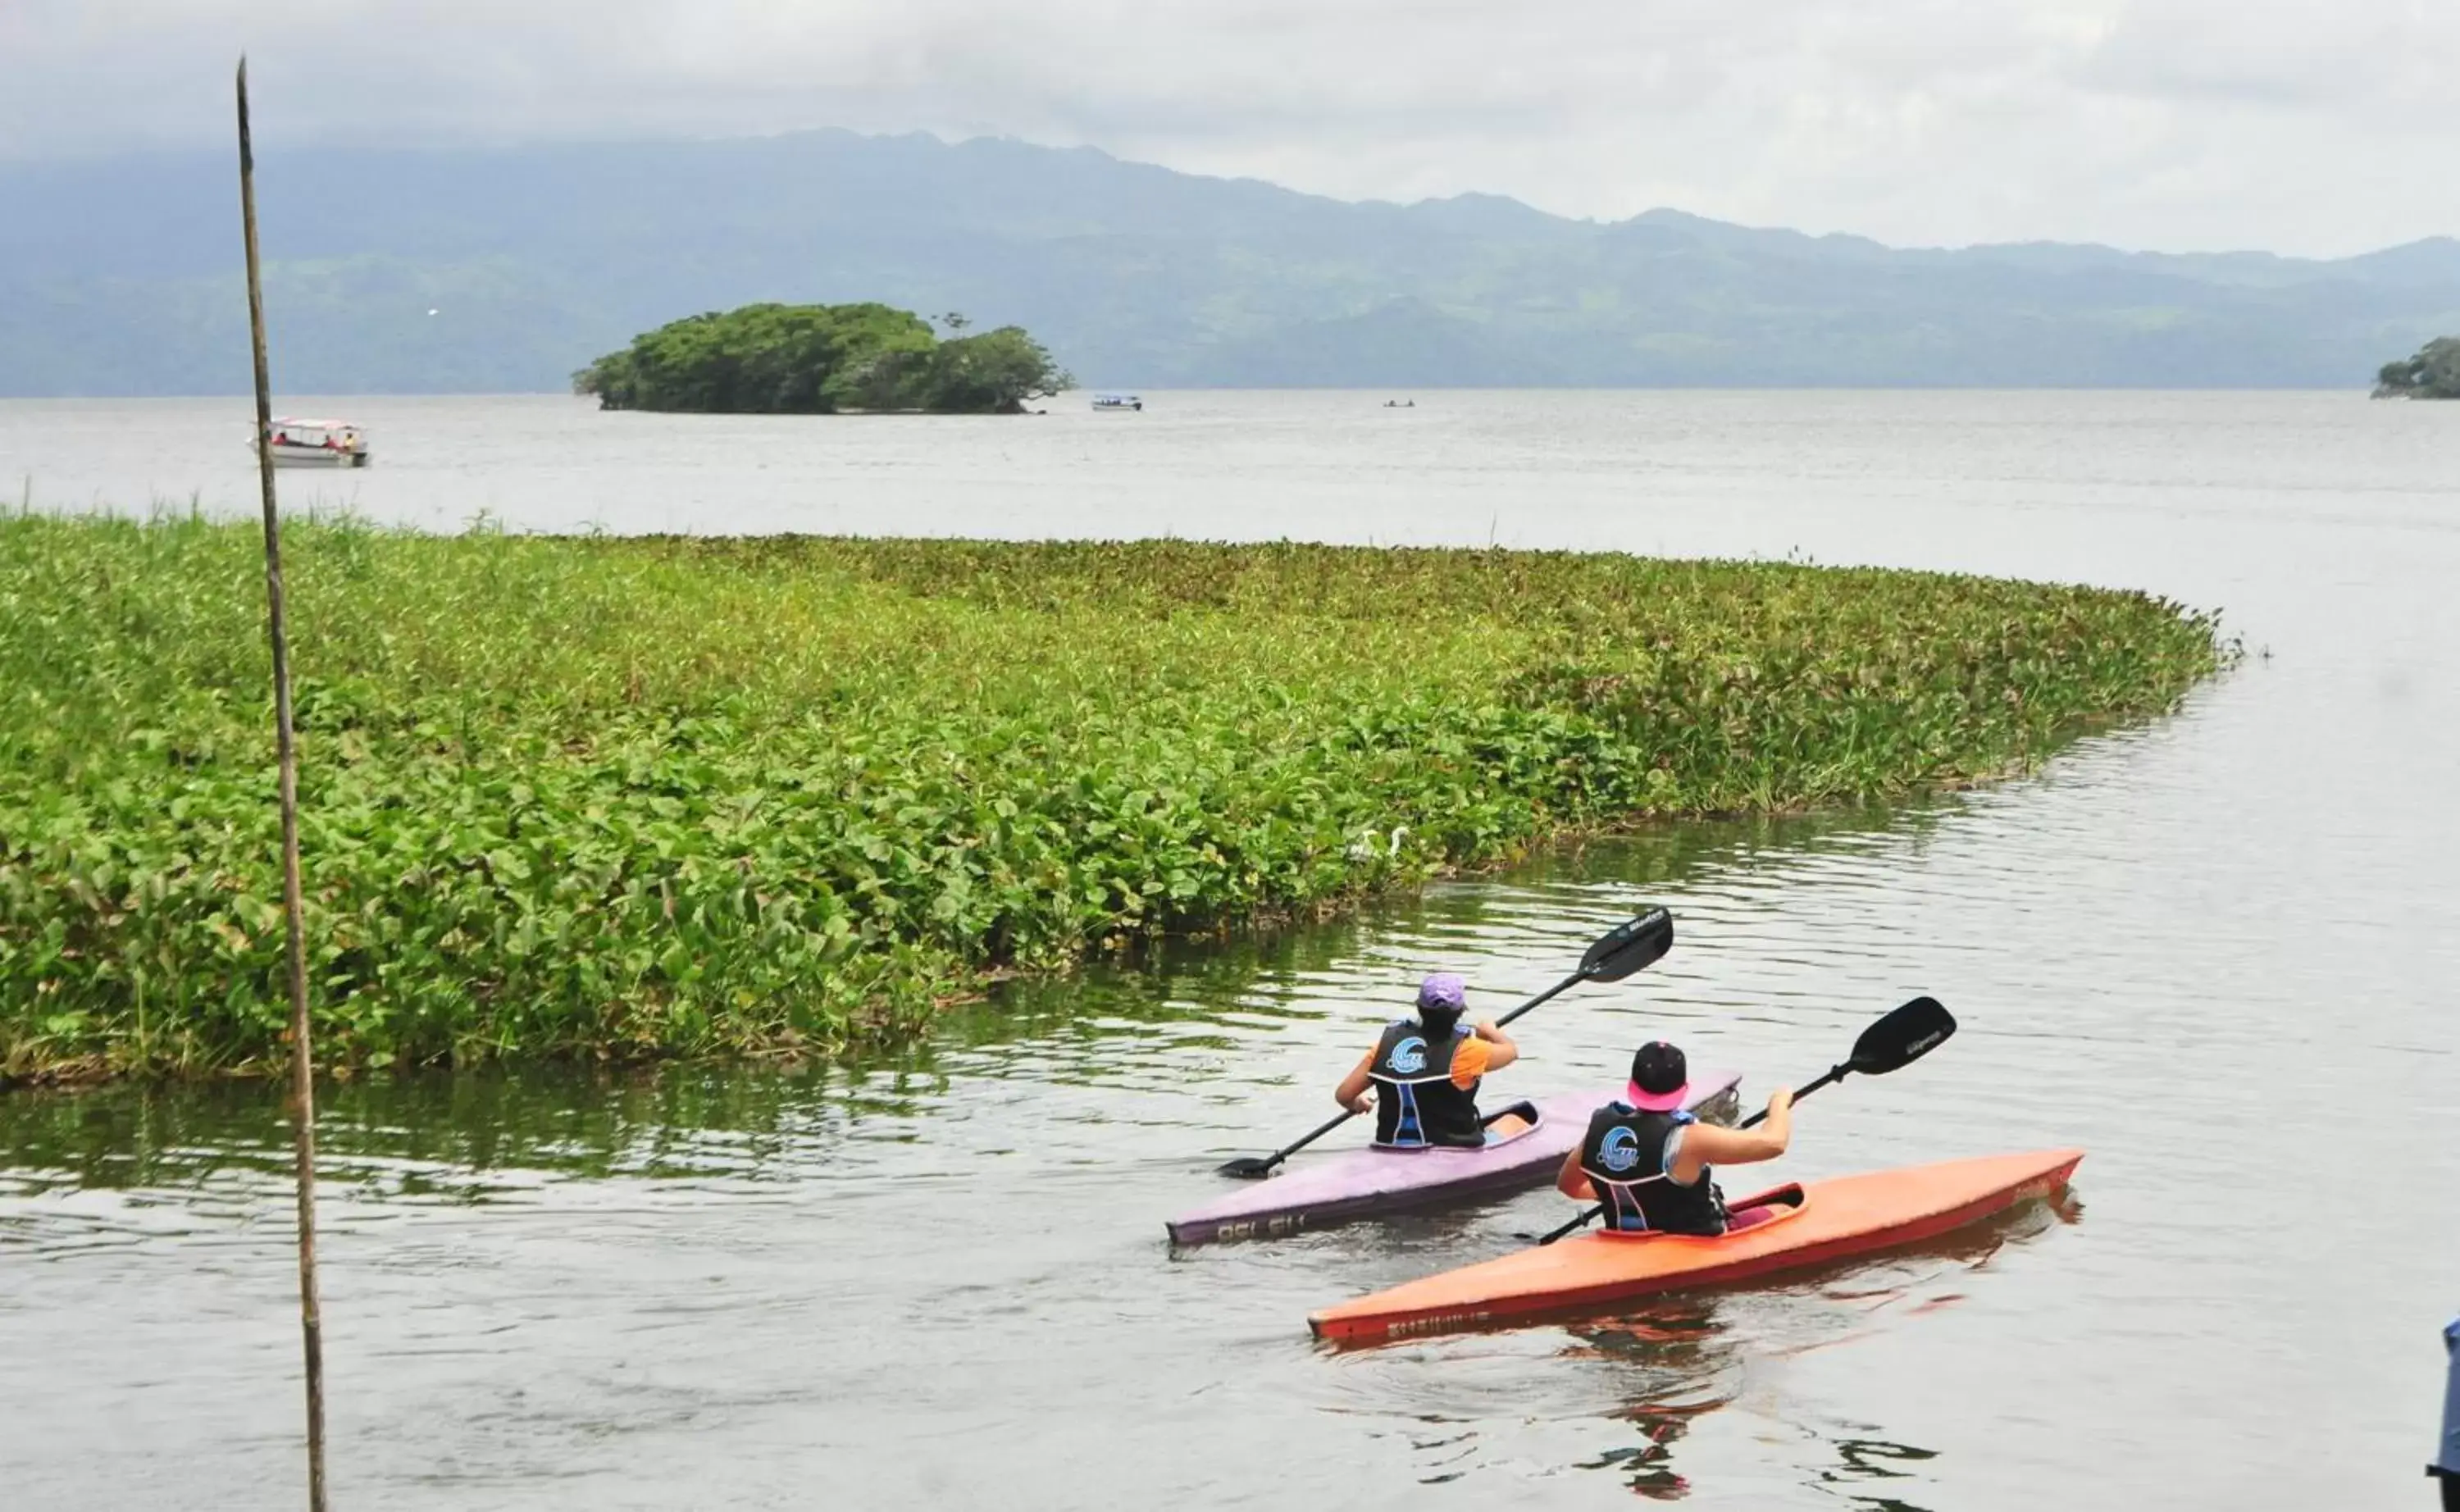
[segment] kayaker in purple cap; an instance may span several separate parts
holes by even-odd
[[[1486,1140],[1475,1098],[1482,1076],[1515,1062],[1518,1048],[1490,1018],[1466,1029],[1459,1024],[1466,1009],[1466,984],[1458,974],[1438,971],[1424,978],[1416,999],[1416,1017],[1392,1021],[1377,1043],[1335,1088],[1336,1101],[1355,1114],[1373,1109],[1377,1121],[1374,1143],[1388,1148],[1480,1147]]]
[[[1651,1041],[1635,1054],[1630,1080],[1622,1098],[1595,1113],[1581,1146],[1568,1154],[1558,1174],[1558,1190],[1577,1201],[1602,1203],[1606,1229],[1625,1233],[1659,1232],[1716,1236],[1767,1217],[1765,1208],[1728,1214],[1712,1176],[1713,1165],[1756,1163],[1784,1155],[1790,1140],[1791,1088],[1771,1093],[1765,1123],[1750,1131],[1702,1123],[1685,1110],[1691,1095],[1684,1052],[1665,1041]]]

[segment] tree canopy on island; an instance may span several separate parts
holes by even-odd
[[[1022,329],[1010,326],[967,335],[964,316],[942,317],[950,333],[944,339],[922,316],[880,304],[793,306],[770,303],[688,317],[635,337],[627,349],[603,356],[573,375],[575,392],[598,396],[604,409],[708,413],[796,414],[900,411],[943,414],[1015,414],[1030,399],[1049,396],[1073,384],[1044,347]]]
[[[2448,336],[2429,341],[2412,358],[2385,365],[2380,371],[2376,396],[2460,399],[2460,336]]]

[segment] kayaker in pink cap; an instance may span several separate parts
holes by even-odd
[[[1660,1232],[1715,1236],[1766,1217],[1763,1209],[1728,1215],[1712,1175],[1713,1165],[1758,1163],[1784,1155],[1790,1140],[1791,1088],[1771,1093],[1765,1123],[1749,1131],[1701,1123],[1685,1109],[1690,1097],[1686,1058],[1678,1046],[1654,1040],[1636,1052],[1624,1097],[1595,1113],[1581,1146],[1569,1153],[1559,1172],[1558,1189],[1574,1200],[1603,1203],[1606,1229],[1622,1233]]]
[[[1416,999],[1416,1017],[1392,1021],[1377,1043],[1335,1088],[1336,1101],[1355,1114],[1374,1110],[1377,1121],[1374,1143],[1388,1148],[1480,1147],[1486,1139],[1475,1097],[1482,1076],[1514,1063],[1517,1046],[1490,1018],[1464,1029],[1459,1022],[1466,1011],[1466,986],[1460,975],[1440,971],[1424,978]]]

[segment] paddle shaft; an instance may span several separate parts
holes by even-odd
[[[1508,1025],[1564,991],[1589,979],[1589,973],[1583,970],[1573,973],[1496,1021],[1497,1029]]]
[[[1299,1139],[1276,1152],[1264,1162],[1267,1167],[1281,1162],[1291,1154],[1338,1128],[1356,1114],[1347,1109]]]
[[[1851,1066],[1840,1064],[1795,1091],[1792,1099],[1798,1101],[1824,1087],[1841,1080],[1851,1070]],[[1752,1128],[1765,1121],[1769,1115],[1766,1107],[1746,1118],[1738,1127],[1745,1130]]]
[[[1602,1203],[1581,1212],[1572,1220],[1539,1238],[1538,1245],[1550,1245],[1583,1227],[1605,1211]],[[1840,1080],[1851,1070],[1850,1066],[1839,1064],[1796,1091],[1793,1097],[1796,1102],[1822,1088]],[[1764,1109],[1742,1121],[1739,1127],[1746,1130],[1756,1126],[1767,1118],[1769,1113]]]

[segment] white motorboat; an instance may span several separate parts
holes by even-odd
[[[1131,394],[1103,393],[1093,395],[1092,406],[1095,411],[1132,411],[1140,412],[1143,406],[1140,396]]]
[[[365,433],[359,426],[344,420],[281,416],[271,420],[266,443],[275,466],[365,467],[372,459]]]

